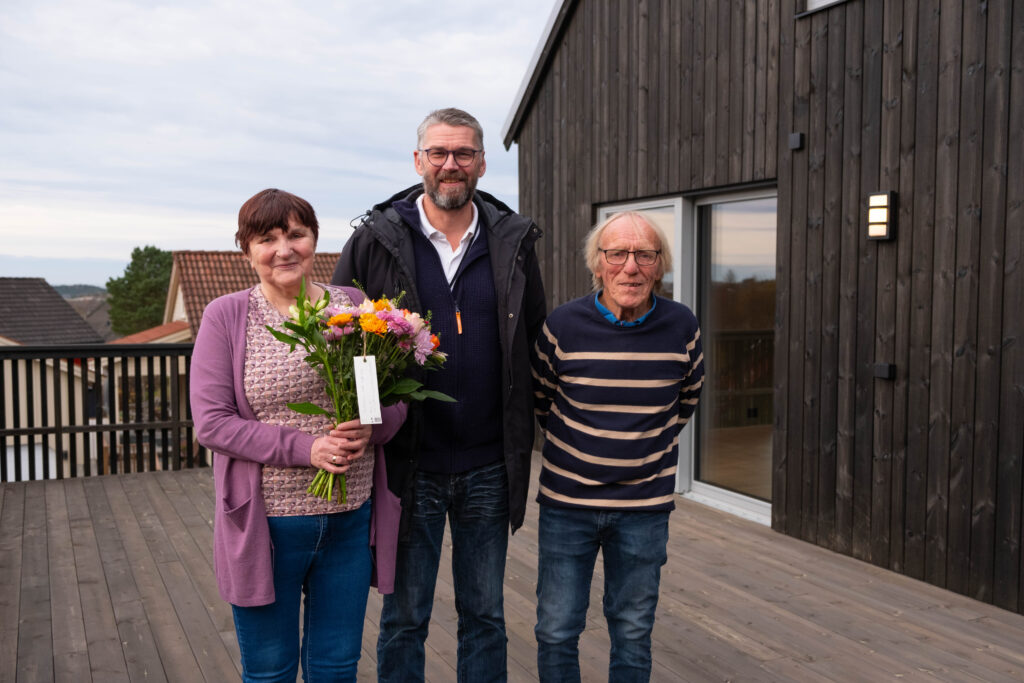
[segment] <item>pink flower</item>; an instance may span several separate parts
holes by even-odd
[[[415,344],[414,356],[417,363],[421,366],[425,364],[427,359],[434,351],[434,347],[429,328],[423,327],[417,333],[414,340]]]
[[[421,316],[417,313],[408,311],[403,309],[402,313],[405,320],[411,325],[412,333],[417,334],[424,328],[425,322]]]
[[[410,323],[399,315],[400,316],[392,316],[388,321],[389,330],[398,335],[403,337],[412,336],[414,332],[412,324]]]

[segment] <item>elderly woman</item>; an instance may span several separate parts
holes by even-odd
[[[273,338],[265,326],[281,327],[302,288],[313,301],[328,290],[332,302],[358,304],[364,296],[356,289],[316,284],[310,279],[318,236],[318,221],[308,201],[272,188],[255,195],[241,207],[236,240],[260,279],[257,286],[218,298],[207,307],[195,343],[191,375],[191,404],[199,441],[213,451],[216,498],[214,537],[215,568],[221,596],[232,605],[245,680],[295,681],[301,654],[304,680],[355,680],[361,647],[362,629],[372,568],[370,540],[375,537],[378,587],[385,593],[392,587],[398,516],[397,500],[387,494],[381,447],[405,419],[404,405],[383,409],[383,423],[372,428],[355,420],[335,426],[324,416],[299,415],[285,404],[308,401],[329,406],[323,382],[300,353]],[[326,501],[305,491],[318,469],[347,476],[347,502]],[[300,596],[305,594],[301,647],[299,631]]]

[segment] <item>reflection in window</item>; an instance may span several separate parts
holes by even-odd
[[[776,219],[776,197],[711,204],[700,208],[701,273],[699,314],[704,344],[706,379],[700,409],[699,453],[696,476],[699,481],[767,501],[771,499],[771,452],[773,413],[772,390],[774,347]]]

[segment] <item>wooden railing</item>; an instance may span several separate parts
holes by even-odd
[[[196,443],[188,401],[188,381],[192,344],[160,344],[60,346],[0,346],[0,482],[88,476],[116,473],[188,468],[209,465],[208,452]]]

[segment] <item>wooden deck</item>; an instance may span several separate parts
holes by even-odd
[[[218,597],[212,570],[212,481],[209,469],[0,485],[0,681],[238,681],[238,655],[229,607]],[[875,681],[884,680],[999,681],[1024,680],[1024,616],[1014,614],[821,549],[686,500],[672,516],[670,549],[654,636],[655,681]],[[533,630],[537,509],[531,503],[525,526],[511,541],[505,589],[510,681],[536,681]],[[450,574],[442,570],[428,646],[427,676],[430,681],[455,681],[456,623]],[[588,627],[580,644],[584,681],[606,681],[608,638],[600,608],[600,561]],[[366,622],[360,679],[373,680],[379,596],[372,590]]]

